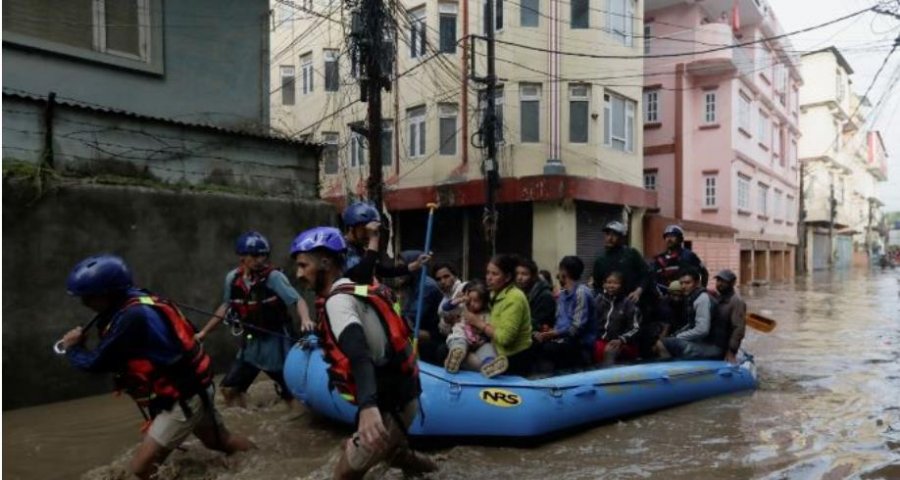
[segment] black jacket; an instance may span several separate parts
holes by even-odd
[[[648,264],[637,250],[628,246],[620,246],[615,248],[602,250],[593,265],[593,287],[596,295],[603,291],[603,284],[607,276],[614,271],[618,271],[623,274],[624,279],[623,290],[628,295],[637,288],[642,286],[646,291],[646,284],[648,277]]]
[[[552,289],[546,282],[541,279],[537,279],[527,295],[529,303],[533,329],[539,332],[542,325],[546,325],[552,328],[556,320],[556,301],[553,296]]]

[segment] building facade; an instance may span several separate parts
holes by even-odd
[[[660,209],[658,218],[651,218],[647,241],[662,244],[656,234],[663,223],[679,222],[686,228],[686,241],[712,271],[727,267],[738,273],[740,283],[775,282],[793,277],[797,235],[799,86],[803,83],[798,60],[787,38],[767,40],[784,32],[770,7],[762,0],[704,0],[698,1],[648,0],[645,15],[645,35],[652,40],[644,50],[653,57],[645,60],[644,97],[644,186],[658,192]]]
[[[602,245],[601,227],[611,219],[624,219],[632,225],[632,240],[640,244],[643,211],[655,205],[655,195],[642,188],[642,123],[640,114],[642,61],[642,1],[611,0],[600,7],[585,1],[496,1],[497,76],[502,80],[496,95],[500,125],[497,250],[531,255],[542,267],[553,269],[562,256],[576,253],[589,263]],[[426,203],[439,199],[434,250],[439,258],[479,271],[488,257],[481,238],[485,196],[479,130],[484,96],[468,75],[485,76],[485,42],[478,39],[466,50],[467,34],[483,35],[485,23],[484,2],[404,1],[393,15],[397,33],[385,35],[393,52],[393,85],[383,96],[385,204],[392,215],[398,246],[422,246]],[[350,127],[365,122],[366,104],[360,102],[356,70],[344,36],[348,13],[337,4],[275,2],[271,65],[272,81],[272,127],[325,144],[326,152],[320,175],[322,197],[340,205],[350,198],[364,197],[369,165],[364,138]],[[600,54],[630,58],[589,58]],[[467,56],[474,55],[474,73]]]
[[[871,254],[884,248],[876,230],[882,219],[881,203],[876,194],[876,184],[886,180],[886,155],[880,133],[866,129],[866,120],[871,108],[867,99],[858,96],[851,91],[853,69],[836,48],[831,47],[818,51],[803,56],[803,75],[818,80],[801,88],[801,127],[804,133],[799,149],[803,178],[802,268],[806,270],[841,269],[855,265],[867,265]]]

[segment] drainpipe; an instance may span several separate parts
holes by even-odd
[[[676,67],[675,110],[675,137],[674,141],[675,149],[675,204],[674,206],[676,219],[683,220],[683,157],[684,143],[683,139],[684,131],[684,77],[685,67],[684,63],[679,63]]]

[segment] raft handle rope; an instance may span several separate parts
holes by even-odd
[[[229,309],[227,314],[223,317],[207,310],[195,307],[184,303],[176,302],[178,306],[186,310],[201,314],[207,315],[220,319],[231,328],[232,335],[239,336],[245,333],[244,328],[249,329],[254,331],[284,338],[294,342],[300,342],[302,338],[298,338],[284,333],[271,330],[254,325],[242,322],[237,318],[236,313]]]
[[[53,344],[52,348],[55,354],[60,355],[64,355],[68,352],[64,346],[63,339],[61,339]],[[101,316],[97,315],[86,325],[83,327],[83,331],[89,330],[98,319]]]

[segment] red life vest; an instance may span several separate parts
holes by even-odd
[[[159,365],[147,358],[135,357],[127,360],[125,370],[116,376],[117,389],[130,395],[140,407],[149,409],[151,417],[160,411],[170,409],[177,401],[186,399],[205,390],[212,382],[211,358],[204,351],[201,344],[194,339],[196,329],[172,303],[157,296],[148,293],[143,295],[129,299],[116,316],[130,308],[143,305],[148,306],[160,313],[170,331],[183,353],[180,359],[172,365]],[[106,336],[114,321],[101,332],[101,338]]]
[[[324,356],[329,365],[328,371],[330,387],[337,389],[342,398],[355,405],[357,404],[357,387],[352,375],[349,358],[340,350],[337,339],[334,335],[324,306],[328,299],[337,294],[348,294],[364,301],[374,309],[385,331],[388,342],[388,364],[382,368],[387,368],[393,373],[413,380],[418,389],[418,365],[410,340],[412,332],[407,324],[394,308],[395,297],[388,287],[381,285],[361,285],[347,283],[336,287],[326,298],[316,301],[320,319],[319,326],[323,341]]]
[[[285,304],[277,294],[266,285],[270,274],[277,269],[268,265],[264,270],[257,272],[249,272],[250,283],[248,286],[244,280],[245,272],[244,267],[239,267],[230,288],[230,306],[236,313],[241,321],[269,331],[281,332],[285,324],[290,325],[290,317]]]

